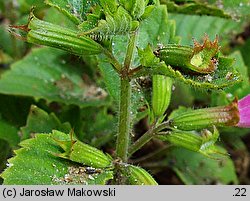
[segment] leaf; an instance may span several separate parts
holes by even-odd
[[[250,4],[249,0],[221,0],[218,4],[216,0],[208,0],[209,3],[216,5],[224,10],[231,15],[234,19],[238,20],[241,18],[243,19],[241,20],[248,19],[249,19],[250,14]]]
[[[95,4],[99,3],[99,0],[45,0],[45,3],[51,6],[56,8],[61,12],[64,14],[76,24],[78,24],[86,18],[86,14],[89,12],[90,12],[91,7],[97,5]]]
[[[168,21],[167,16],[167,11],[165,6],[157,6],[152,12],[149,17],[142,21],[140,24],[136,46],[142,48],[147,47],[148,43],[152,44],[156,47],[159,42],[163,44],[173,43],[178,40],[174,36],[174,31],[175,27],[173,21]],[[114,71],[109,64],[105,63],[103,57],[100,57],[99,67],[101,70],[106,85],[108,90],[116,102],[120,101],[119,100],[119,92],[120,80],[118,75]],[[145,95],[142,88],[136,83],[132,83],[132,107],[132,113],[135,119],[137,120],[143,117],[146,113],[146,107],[147,103]],[[128,42],[128,36],[118,36],[113,38],[112,44],[112,48],[113,53],[116,57],[119,62],[123,63],[126,53],[123,48],[126,47]],[[139,65],[139,57],[135,51],[133,66]]]
[[[145,62],[140,64],[145,66],[152,67],[151,69],[142,69],[141,72],[136,76],[143,76],[153,74],[160,74],[175,78],[187,84],[191,84],[192,86],[205,88],[210,89],[218,89],[223,88],[241,81],[240,75],[239,74],[232,65],[233,61],[232,59],[223,57],[220,58],[218,69],[221,69],[214,74],[202,76],[195,76],[184,73],[174,69],[169,66],[164,65],[164,63],[159,63],[153,68],[152,64],[156,62],[154,56],[149,48],[145,48],[145,52],[143,53],[139,51],[139,55],[141,58],[152,58],[147,61],[147,66]],[[171,29],[167,32],[167,29],[161,33],[163,34],[162,38],[160,37],[162,40],[157,41],[158,35],[154,41],[153,49],[156,47],[157,43],[161,43],[163,46],[169,43],[169,36],[172,36],[172,41],[178,41],[177,38],[173,38],[173,35],[175,28],[173,24]],[[179,25],[177,21],[177,35],[180,33],[188,33],[193,31],[191,28],[189,32],[185,30],[185,27],[181,26],[182,30],[178,29]],[[228,80],[227,81],[226,76],[229,71],[234,75],[234,79]],[[151,35],[147,37],[147,35],[143,35],[143,39],[145,40],[144,45],[147,45],[147,40]],[[199,28],[198,31],[204,36],[203,30]],[[157,30],[154,26],[151,26],[154,31]],[[201,23],[206,25],[205,20]],[[157,16],[154,12],[152,16]],[[166,19],[165,20],[165,26],[160,27],[166,27]],[[196,22],[193,22],[194,25],[197,25]],[[167,26],[168,28],[172,26]],[[168,34],[172,32],[172,34]]]
[[[115,126],[117,122],[117,118],[113,115],[108,113],[108,109],[106,108],[100,108],[97,112],[96,108],[92,108],[88,108],[82,109],[81,116],[82,125],[81,129],[83,130],[83,133],[80,139],[81,140],[95,147],[100,147],[113,140],[116,132]],[[95,126],[93,126],[93,122],[95,122]]]
[[[183,4],[181,4],[179,5],[174,2],[166,0],[161,0],[161,3],[166,4],[169,12],[178,13],[180,13],[192,15],[209,15],[221,17],[226,18],[230,18],[231,16],[227,13],[222,10],[223,9],[218,8],[215,6],[203,3],[197,2],[186,2]]]
[[[17,0],[19,8],[18,11],[23,13],[27,13],[29,12],[31,7],[33,6],[36,7],[37,10],[40,10],[46,8],[46,5],[44,4],[44,0]]]
[[[142,21],[140,24],[138,36],[138,47],[141,48],[145,48],[149,43],[152,47],[156,48],[159,45],[166,45],[170,43],[178,43],[179,39],[180,38],[175,36],[175,22],[171,20],[168,19],[168,15],[166,7],[164,5],[160,5],[155,7],[155,8],[152,12],[149,17]]]
[[[121,6],[119,6],[116,11],[116,12],[112,14],[108,13],[105,13],[105,20],[102,19],[98,21],[98,22],[97,26],[92,29],[88,30],[85,30],[81,35],[91,35],[98,40],[98,39],[102,40],[104,38],[111,38],[115,35],[126,35],[130,31],[133,29],[132,18],[126,10]]]
[[[191,15],[175,14],[171,14],[170,13],[169,18],[175,20],[176,22],[176,35],[177,35],[181,37],[181,44],[184,45],[191,45],[192,43],[192,38],[194,38],[199,41],[199,40],[203,39],[205,33],[211,37],[214,37],[219,34],[219,42],[222,47],[227,43],[228,43],[232,36],[243,31],[243,24],[229,19],[225,19],[217,17],[209,16],[197,16]]]
[[[134,75],[137,77],[141,76],[159,74],[171,77],[175,79],[183,82],[194,87],[206,89],[222,89],[224,88],[242,81],[241,75],[239,73],[236,69],[234,65],[233,66],[234,59],[226,57],[222,57],[222,56],[218,58],[218,66],[217,70],[213,73],[205,75],[198,75],[200,76],[195,75],[175,69],[161,61],[154,55],[152,50],[150,46],[149,46],[143,50],[139,50],[139,55],[141,59],[141,64],[145,67],[143,67]],[[145,57],[150,59],[144,60]],[[228,77],[229,73],[231,75]]]
[[[166,160],[170,166],[176,173],[185,184],[191,185],[200,184],[198,185],[207,184],[238,184],[237,176],[236,175],[234,165],[232,161],[229,157],[223,158],[219,160],[210,159],[198,153],[190,151],[180,148],[174,148],[170,150],[169,155]],[[222,148],[220,148],[221,151],[226,151]]]
[[[175,36],[175,22],[170,20],[168,20],[168,15],[166,7],[162,5],[158,5],[160,6],[155,6],[154,10],[151,13],[148,18],[140,22],[139,30],[138,31],[137,42],[136,44],[138,48],[143,49],[141,48],[146,48],[149,43],[152,47],[157,48],[159,44],[160,45],[166,45],[170,43],[177,43],[179,39],[179,38]],[[124,47],[127,46],[128,41],[128,37],[127,36],[119,37],[121,36],[117,37],[114,37],[112,42],[113,52],[119,62],[123,62],[125,57],[126,52],[124,51]],[[135,66],[139,65],[139,58],[137,52],[135,52],[133,65]]]
[[[74,104],[82,107],[103,105],[107,103],[106,92],[100,88],[94,85],[89,85],[85,83],[81,76],[83,72],[80,62],[73,62],[69,60],[70,58],[66,56],[64,52],[49,48],[42,48],[40,49],[35,49],[25,58],[13,64],[11,70],[3,74],[0,80],[0,93],[6,94],[26,96],[31,96],[37,99],[43,98],[50,102],[53,101],[58,101],[67,105]]]
[[[52,7],[48,9],[47,8],[46,13],[43,19],[44,21],[49,22],[54,24],[59,25],[63,27],[66,27],[77,31],[77,27],[75,23],[74,23],[67,17],[57,9],[53,7]]]
[[[12,147],[16,147],[20,140],[20,138],[18,135],[18,131],[17,128],[5,121],[0,118],[0,139],[4,140]]]
[[[21,142],[21,149],[15,151],[16,155],[15,157],[8,160],[8,167],[1,175],[4,179],[4,184],[15,184],[24,185],[45,184],[49,185],[54,183],[55,178],[62,177],[67,173],[67,169],[69,164],[68,161],[60,159],[50,153],[60,152],[61,149],[56,144],[47,134],[39,134],[33,139],[26,140]]]
[[[104,82],[107,89],[107,90],[111,96],[115,101],[118,101],[119,99],[120,93],[119,95],[120,80],[119,76],[116,72],[108,62],[103,55],[100,55],[98,59],[98,66],[102,75],[103,79]]]
[[[240,98],[239,99],[244,97],[250,93],[250,89],[248,73],[248,69],[246,65],[245,66],[244,61],[240,52],[238,51],[231,53],[230,57],[235,58],[236,61],[235,66],[242,76],[243,81],[228,88],[227,88],[219,93],[213,92],[211,98],[212,96],[211,104],[214,105],[225,105],[232,101],[236,97]],[[228,74],[228,78],[230,75],[231,74]]]
[[[105,61],[101,55],[99,58],[99,63],[98,65],[103,77],[107,90],[115,102],[115,108],[119,102],[120,94],[119,90],[120,86],[120,80],[119,76],[115,71],[110,64]],[[146,101],[145,97],[141,88],[136,82],[132,81],[131,80],[132,84],[131,103],[132,103],[131,110],[131,116],[132,122],[136,122],[143,118],[147,113],[147,111],[145,107],[146,103]]]
[[[69,123],[61,123],[54,113],[49,114],[44,111],[36,106],[34,105],[32,105],[30,109],[29,116],[28,115],[26,126],[22,127],[21,126],[22,140],[32,137],[35,133],[51,133],[54,129],[67,133],[69,133],[71,129],[71,127]]]
[[[243,45],[237,48],[238,49],[239,49],[241,53],[243,58],[244,58],[244,61],[247,66],[250,67],[250,57],[248,55],[250,51],[250,39],[247,39]],[[250,77],[250,71],[249,69],[248,74]]]
[[[61,153],[61,148],[57,144],[51,137],[57,136],[57,138],[66,139],[67,135],[58,131],[53,131],[53,134],[39,134],[35,136],[35,138],[26,140],[21,142],[21,149],[15,151],[16,156],[8,160],[9,164],[7,169],[1,175],[4,179],[4,184],[29,185],[35,185],[39,184],[41,185],[64,184],[87,184],[89,183],[102,184],[106,181],[112,177],[112,173],[101,169],[99,170],[93,169],[86,167],[82,167],[76,164],[64,159],[55,156],[55,153]]]

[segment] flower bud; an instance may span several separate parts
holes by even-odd
[[[28,42],[36,44],[49,46],[65,50],[71,53],[78,55],[82,55],[87,54],[89,55],[94,54],[98,54],[102,52],[102,46],[90,38],[86,36],[79,36],[77,32],[67,28],[63,27],[47,22],[38,19],[31,13],[30,19],[28,25],[28,29],[27,40]]]
[[[158,185],[156,181],[153,178],[147,171],[142,168],[131,165],[128,166],[129,172],[129,183],[133,185]]]
[[[70,160],[74,162],[77,162],[87,166],[90,166],[96,168],[103,168],[111,166],[112,162],[109,156],[105,154],[101,151],[96,148],[86,144],[78,140],[73,139],[69,140],[62,140],[57,138],[57,133],[61,133],[58,131],[54,131],[52,135],[52,138],[57,144],[59,146],[65,151],[64,153],[56,154],[53,155]]]
[[[175,146],[182,147],[189,150],[196,152],[198,152],[212,158],[212,154],[225,154],[220,152],[216,148],[215,144],[218,139],[219,135],[219,133],[215,126],[213,126],[213,132],[210,131],[206,129],[202,130],[201,133],[194,132],[192,131],[188,131],[174,130],[165,135],[162,135],[158,137],[161,139],[169,142]]]
[[[183,112],[169,120],[169,125],[180,130],[187,130],[185,131],[196,130],[201,129],[209,127],[213,125],[218,126],[235,126],[239,121],[239,115],[237,99],[235,99],[231,104],[227,106],[223,106],[200,109],[192,110],[187,110]]]
[[[156,117],[161,117],[164,113],[168,107],[170,102],[172,86],[172,79],[163,75],[154,75],[153,78],[153,88],[152,101],[152,105],[155,118]]]
[[[175,67],[182,68],[182,70],[189,70],[187,69],[200,73],[209,73],[214,72],[217,68],[219,60],[218,59],[218,53],[219,49],[218,42],[218,37],[213,41],[215,42],[210,41],[207,36],[205,36],[203,44],[200,44],[196,41],[194,41],[194,46],[193,48],[188,46],[174,45],[169,45],[163,48],[156,51],[155,52],[156,56],[160,58],[162,60],[168,65]]]

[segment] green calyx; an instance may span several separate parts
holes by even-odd
[[[214,125],[213,128],[213,133],[209,130],[205,129],[201,131],[201,133],[194,132],[188,131],[183,131],[174,129],[165,135],[163,135],[157,136],[162,140],[167,141],[174,145],[174,146],[181,147],[196,152],[198,152],[208,157],[213,158],[215,158],[211,155],[216,154],[221,154],[225,155],[225,153],[221,153],[221,152],[217,150],[217,148],[215,144],[219,137],[219,133],[216,127]]]
[[[213,42],[209,40],[207,36],[205,36],[203,44],[201,44],[194,40],[194,46],[193,48],[188,46],[174,45],[169,45],[163,48],[156,51],[155,52],[156,56],[160,58],[162,60],[168,65],[170,65],[174,67],[178,67],[185,71],[189,69],[198,73],[205,74],[214,72],[217,68],[219,60],[218,59],[219,46],[218,45],[218,37],[216,37],[216,38]]]
[[[230,105],[226,106],[213,107],[209,108],[200,109],[192,110],[187,109],[186,111],[182,112],[181,112],[175,116],[169,119],[169,123],[171,127],[182,130],[190,131],[193,130],[197,130],[201,129],[206,128],[212,125],[219,126],[235,126],[239,121],[239,114],[237,100],[234,100]]]
[[[27,42],[36,44],[49,46],[65,50],[69,52],[77,55],[81,55],[85,54],[89,55],[98,54],[102,52],[102,46],[90,38],[86,36],[79,36],[77,32],[67,28],[37,19],[31,12],[29,22],[27,26]]]
[[[133,185],[158,185],[156,181],[154,179],[147,171],[142,168],[136,166],[130,165],[128,165],[128,169],[129,179],[129,183]]]
[[[52,138],[65,152],[53,155],[76,162],[80,163],[84,165],[96,168],[104,168],[111,167],[112,163],[112,162],[111,158],[99,150],[78,140],[73,139],[71,134],[71,140],[59,139],[58,140],[55,134],[53,135],[52,133]]]
[[[166,76],[162,75],[154,75],[153,78],[153,86],[152,101],[152,105],[155,118],[156,117],[161,117],[164,113],[168,107],[170,102],[171,97],[172,83],[172,79]]]

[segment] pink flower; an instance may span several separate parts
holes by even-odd
[[[240,119],[237,125],[239,127],[246,128],[250,128],[250,94],[238,101],[238,108],[240,116]]]

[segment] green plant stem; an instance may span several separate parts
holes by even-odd
[[[119,114],[119,126],[117,139],[116,148],[116,156],[122,160],[123,162],[127,162],[128,156],[128,147],[130,139],[130,127],[131,121],[130,123],[131,94],[131,90],[130,79],[128,73],[129,72],[135,47],[136,36],[137,34],[138,33],[134,32],[130,34],[129,43],[128,41],[127,51],[125,59],[123,68],[122,68],[120,76],[121,80],[120,93]]]
[[[119,112],[119,127],[117,140],[116,149],[116,153],[117,157],[121,159],[124,162],[128,161],[127,160],[127,153],[129,141],[129,137],[130,133],[129,134],[130,122],[130,111],[131,87],[128,78],[121,78],[121,89],[120,93],[121,93],[120,97]]]
[[[167,150],[173,145],[168,144],[164,145],[163,147],[161,147],[155,151],[152,152],[146,155],[136,159],[132,160],[133,165],[134,163],[138,163],[142,164],[145,160],[146,161],[153,159],[155,160],[155,158],[159,157],[165,154],[166,153],[166,149]]]
[[[138,66],[134,68],[129,71],[129,76],[132,77],[136,77],[134,75],[144,67],[141,65],[139,66]]]
[[[129,156],[130,156],[142,147],[148,142],[160,131],[164,129],[169,127],[169,123],[168,122],[164,122],[158,125],[159,126],[154,126],[151,128],[144,134],[133,144],[130,146],[129,151]]]
[[[121,73],[121,69],[122,69],[121,65],[110,51],[105,48],[103,48],[103,51],[106,56],[107,56],[115,71],[119,74]]]
[[[127,52],[124,63],[124,69],[127,73],[127,75],[130,69],[131,64],[134,51],[135,47],[135,44],[137,33],[136,31],[132,33],[131,32],[129,41],[128,45]]]

